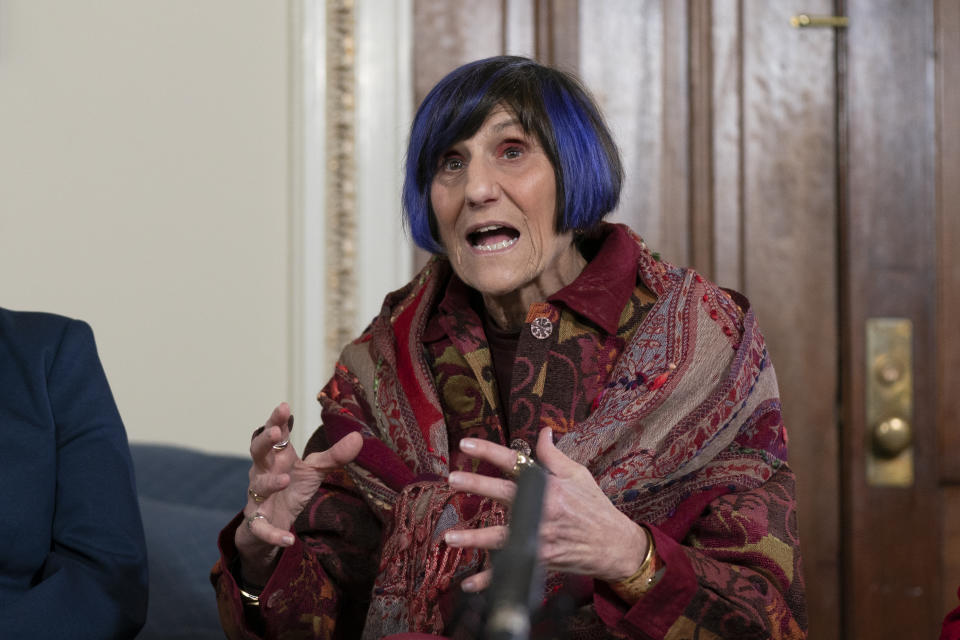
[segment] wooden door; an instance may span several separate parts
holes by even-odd
[[[840,176],[843,189],[842,344],[843,453],[846,500],[842,521],[845,558],[846,629],[865,638],[935,637],[933,622],[937,612],[939,530],[936,503],[936,466],[928,464],[935,456],[929,431],[933,428],[935,367],[914,366],[935,359],[933,326],[935,273],[932,268],[934,230],[933,85],[927,64],[927,49],[932,43],[932,3],[850,2],[846,6],[853,25],[840,39],[841,83],[847,99],[839,129],[842,137],[841,153],[847,157],[846,170]],[[869,319],[881,317],[910,320],[914,383],[911,423],[914,434],[914,481],[907,486],[879,486],[867,479],[873,446],[866,388],[872,383],[866,336]]]
[[[459,62],[497,53],[526,53],[576,69],[600,101],[622,150],[628,175],[622,204],[615,217],[631,225],[672,262],[692,265],[721,284],[742,290],[754,303],[777,371],[790,439],[790,462],[796,472],[811,639],[933,637],[960,583],[960,331],[955,326],[960,310],[960,192],[960,5],[954,0],[747,0],[507,0],[485,3],[417,0],[416,41],[431,45],[414,56],[418,95]],[[864,479],[869,430],[865,412],[865,323],[878,315],[910,318],[913,328],[915,482],[907,488],[873,487]],[[849,29],[795,29],[789,19],[800,13],[850,16]]]
[[[840,118],[842,256],[841,281],[844,498],[843,522],[845,628],[849,637],[889,638],[936,637],[945,611],[956,605],[957,563],[960,556],[960,463],[957,385],[960,360],[960,333],[954,320],[958,307],[958,205],[960,106],[958,88],[960,9],[955,1],[847,0],[845,8],[852,25],[841,37],[838,58],[844,97]],[[868,473],[876,421],[870,421],[866,389],[875,373],[866,348],[867,322],[877,316],[908,319],[912,326],[913,480],[906,486],[879,486]]]
[[[944,574],[941,583],[941,611],[947,611],[957,606],[957,591],[960,586],[960,392],[960,329],[957,324],[960,317],[960,4],[954,0],[940,0],[935,3],[936,65],[935,71],[937,132],[936,137],[936,205],[937,343],[936,348],[937,442],[939,446],[939,487],[941,515],[941,566]]]

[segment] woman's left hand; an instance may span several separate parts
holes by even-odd
[[[536,452],[537,461],[549,471],[540,526],[539,553],[541,563],[549,570],[590,576],[614,583],[631,576],[641,565],[649,543],[645,530],[617,509],[597,485],[587,468],[571,460],[554,446],[551,429],[545,428],[539,434]],[[486,496],[510,507],[517,489],[514,481],[455,470],[449,476],[449,484],[454,490]],[[501,548],[507,540],[507,526],[495,526],[480,529],[447,531],[444,541],[450,546],[492,550]],[[517,451],[492,442],[473,438],[460,440],[460,450],[472,457],[492,464],[510,475],[517,460]],[[461,586],[467,591],[480,591],[489,585],[492,572],[488,569],[464,581]]]

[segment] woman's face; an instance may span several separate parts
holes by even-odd
[[[555,222],[557,192],[553,166],[535,136],[526,134],[512,111],[497,106],[488,116],[478,131],[471,137],[455,144],[443,154],[431,186],[431,201],[441,242],[448,254],[455,272],[467,284],[487,296],[500,296],[529,289],[539,292],[538,298],[543,299],[571,281],[579,272],[579,255],[572,243],[572,232],[557,234]]]

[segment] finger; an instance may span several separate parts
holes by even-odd
[[[487,569],[476,574],[464,580],[461,584],[461,588],[466,592],[477,592],[485,590],[491,583],[492,579],[492,569]]]
[[[461,471],[453,471],[448,477],[449,486],[456,491],[471,493],[491,498],[508,506],[512,504],[516,491],[516,484],[510,480]]]
[[[280,434],[279,439],[274,444],[282,441],[289,442],[290,434],[294,421],[294,417],[290,411],[289,405],[284,401],[275,408],[266,424],[268,427],[272,426],[276,426],[280,428]]]
[[[289,413],[289,406],[285,403],[281,403],[270,416],[265,424],[260,426],[254,430],[251,436],[251,441],[258,436],[269,426],[275,425],[280,426],[286,425],[288,432],[291,431],[294,423],[294,416]],[[287,415],[284,422],[283,415]]]
[[[254,431],[251,440],[251,456],[255,458],[260,457],[267,453],[264,435],[270,446],[279,442],[289,439],[289,433],[293,423],[293,418],[289,406],[286,402],[282,402],[273,410],[264,425]]]
[[[250,483],[249,490],[257,494],[262,498],[260,502],[266,501],[265,499],[287,487],[290,483],[291,479],[289,474],[281,474],[259,473],[253,476]],[[250,496],[252,500],[255,497]]]
[[[288,426],[288,422],[292,428],[292,417],[288,403],[282,401],[273,411],[266,422],[266,426]]]
[[[363,439],[359,432],[351,432],[325,451],[310,454],[305,458],[304,462],[319,471],[327,471],[341,467],[354,461],[361,451],[363,444]]]
[[[265,424],[268,429],[273,426],[280,427],[280,432],[279,439],[274,442],[289,441],[289,435],[293,425],[294,419],[287,402],[281,402],[273,411]]]
[[[462,438],[459,444],[461,451],[469,456],[492,464],[507,474],[511,474],[517,461],[517,451],[487,440],[472,438]]]
[[[252,440],[250,447],[250,454],[257,467],[264,469],[269,468],[271,460],[270,454],[278,455],[286,452],[286,448],[280,449],[274,449],[273,445],[283,441],[283,429],[278,426],[271,426]]]
[[[582,466],[568,457],[555,446],[553,442],[552,428],[546,427],[539,432],[537,446],[536,445],[537,460],[551,473],[558,476],[565,477],[569,476],[582,467]]]
[[[256,538],[270,545],[284,547],[288,547],[294,544],[294,538],[290,531],[273,526],[267,518],[252,518],[252,516],[247,516],[245,524],[249,532]]]
[[[464,529],[447,531],[444,536],[445,543],[449,546],[457,548],[474,548],[490,550],[501,549],[506,543],[508,532],[508,527],[499,525],[474,529]]]

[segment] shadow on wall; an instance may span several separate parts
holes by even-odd
[[[211,568],[218,558],[217,537],[220,531],[244,506],[250,461],[244,457],[213,455],[173,446],[132,444],[131,448],[147,545],[149,568],[149,603],[147,621],[137,640],[222,640],[224,636],[217,613],[215,594],[208,577]]]

